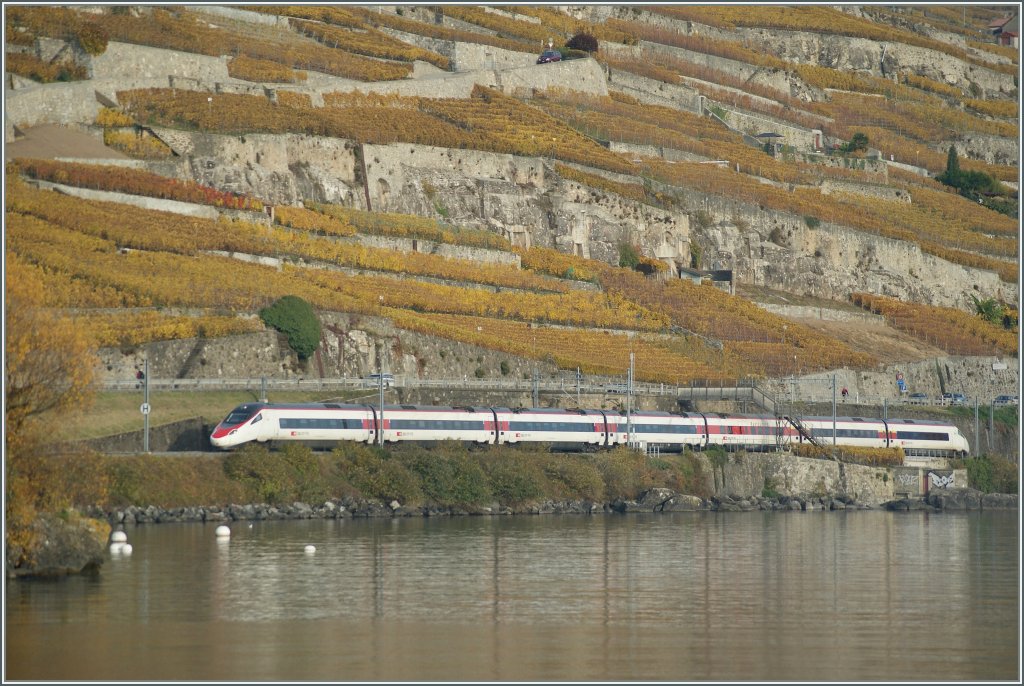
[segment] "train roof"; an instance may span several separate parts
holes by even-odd
[[[951,422],[945,422],[940,420],[926,419],[911,419],[889,418],[883,421],[890,423],[910,424],[940,426],[952,426]],[[884,420],[877,418],[849,417],[838,416],[835,418],[837,422],[863,422],[878,423]],[[795,417],[801,421],[805,420],[822,421],[832,422],[832,416],[804,416],[806,417]]]
[[[527,414],[568,415],[574,415],[578,416],[587,415],[600,415],[602,410],[590,409],[552,408],[528,408],[520,407],[516,408],[500,407],[494,407],[494,411],[509,412],[516,414]]]

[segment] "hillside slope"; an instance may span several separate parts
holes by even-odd
[[[932,34],[925,40],[863,11],[842,35],[813,34],[831,46],[820,55],[793,48],[809,36],[768,13],[734,33],[729,15],[539,8],[442,8],[442,14],[365,8],[137,9],[117,11],[29,10],[8,13],[8,54],[84,65],[89,79],[39,85],[22,62],[8,79],[5,158],[97,157],[99,139],[111,145],[108,162],[131,155],[139,168],[266,206],[262,218],[216,208],[202,210],[273,228],[273,242],[256,245],[244,226],[202,249],[275,261],[280,278],[234,259],[235,266],[180,249],[154,243],[144,226],[170,221],[162,236],[174,234],[173,219],[138,218],[135,236],[94,235],[115,251],[130,243],[171,270],[192,270],[194,264],[275,285],[220,302],[197,302],[190,294],[153,291],[106,273],[106,262],[74,266],[59,256],[90,230],[48,212],[30,193],[6,208],[15,231],[5,250],[56,293],[53,301],[81,313],[96,306],[174,307],[187,319],[197,307],[244,318],[275,297],[301,289],[321,310],[386,316],[400,328],[598,374],[620,375],[625,360],[603,358],[588,329],[626,331],[649,355],[638,378],[676,383],[698,378],[784,375],[839,366],[866,368],[964,350],[1017,355],[989,339],[965,348],[964,331],[945,330],[918,344],[883,323],[862,326],[780,318],[717,290],[688,292],[686,280],[705,270],[732,270],[733,282],[844,302],[854,291],[973,311],[972,296],[1018,307],[1018,235],[1011,189],[965,199],[933,180],[953,144],[964,168],[999,179],[1016,179],[1017,90],[1005,67],[1017,68],[1001,51]],[[495,259],[520,265],[521,275],[443,264],[411,256],[446,243],[398,239],[394,229],[414,214],[446,227],[489,232],[506,242],[505,257],[455,245],[445,253],[469,262]],[[528,49],[544,36],[566,39],[581,30],[598,36],[602,49],[593,57],[540,66]],[[527,273],[572,278],[555,290],[591,288],[605,303],[555,294],[481,300],[478,283],[519,290]],[[393,236],[381,243],[361,215],[343,216],[362,253],[323,238],[334,231],[331,206],[377,214]],[[218,329],[207,326],[157,326],[133,344]],[[70,216],[107,216],[95,201],[66,199],[59,203]],[[85,25],[102,27],[111,40],[93,55],[80,38]],[[645,285],[602,265],[621,263],[661,277]],[[66,133],[45,135],[45,121],[74,127],[92,138],[83,146]],[[877,148],[826,155],[864,131]],[[428,375],[423,362],[392,350],[388,361]],[[386,346],[351,340],[357,355],[381,357]],[[123,336],[139,322],[125,314],[104,336]],[[886,47],[877,67],[858,40]],[[388,285],[383,277],[405,271],[407,286]],[[311,277],[301,287],[289,266],[294,263]],[[412,285],[424,279],[446,284],[447,291]],[[83,295],[100,284],[119,296]],[[292,208],[322,209],[299,220]],[[534,324],[553,332],[538,344]],[[502,322],[530,325],[520,333]],[[831,53],[830,65],[810,63]]]

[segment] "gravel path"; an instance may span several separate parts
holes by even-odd
[[[19,157],[39,159],[51,159],[59,157],[96,159],[129,159],[126,155],[104,145],[99,138],[64,126],[48,124],[25,129],[25,136],[4,145],[4,157],[5,161]]]

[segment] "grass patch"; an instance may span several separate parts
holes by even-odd
[[[67,418],[53,435],[55,441],[85,440],[143,429],[143,417],[139,409],[144,397],[141,389],[135,392],[99,392],[90,407]],[[162,391],[150,393],[149,401],[152,409],[149,418],[150,428],[199,416],[210,422],[220,421],[235,405],[258,400],[259,389],[250,391]],[[323,392],[297,391],[277,391],[268,394],[273,402],[356,402],[366,397],[366,390],[332,391],[329,397]]]

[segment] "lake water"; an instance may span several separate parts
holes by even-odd
[[[232,523],[231,540],[217,540],[214,524],[156,524],[128,528],[131,556],[110,556],[98,575],[52,581],[7,581],[5,680],[529,681],[602,681],[629,680],[887,681],[1019,680],[1020,672],[1019,512],[944,514],[854,512],[688,513],[643,515],[477,517]]]

